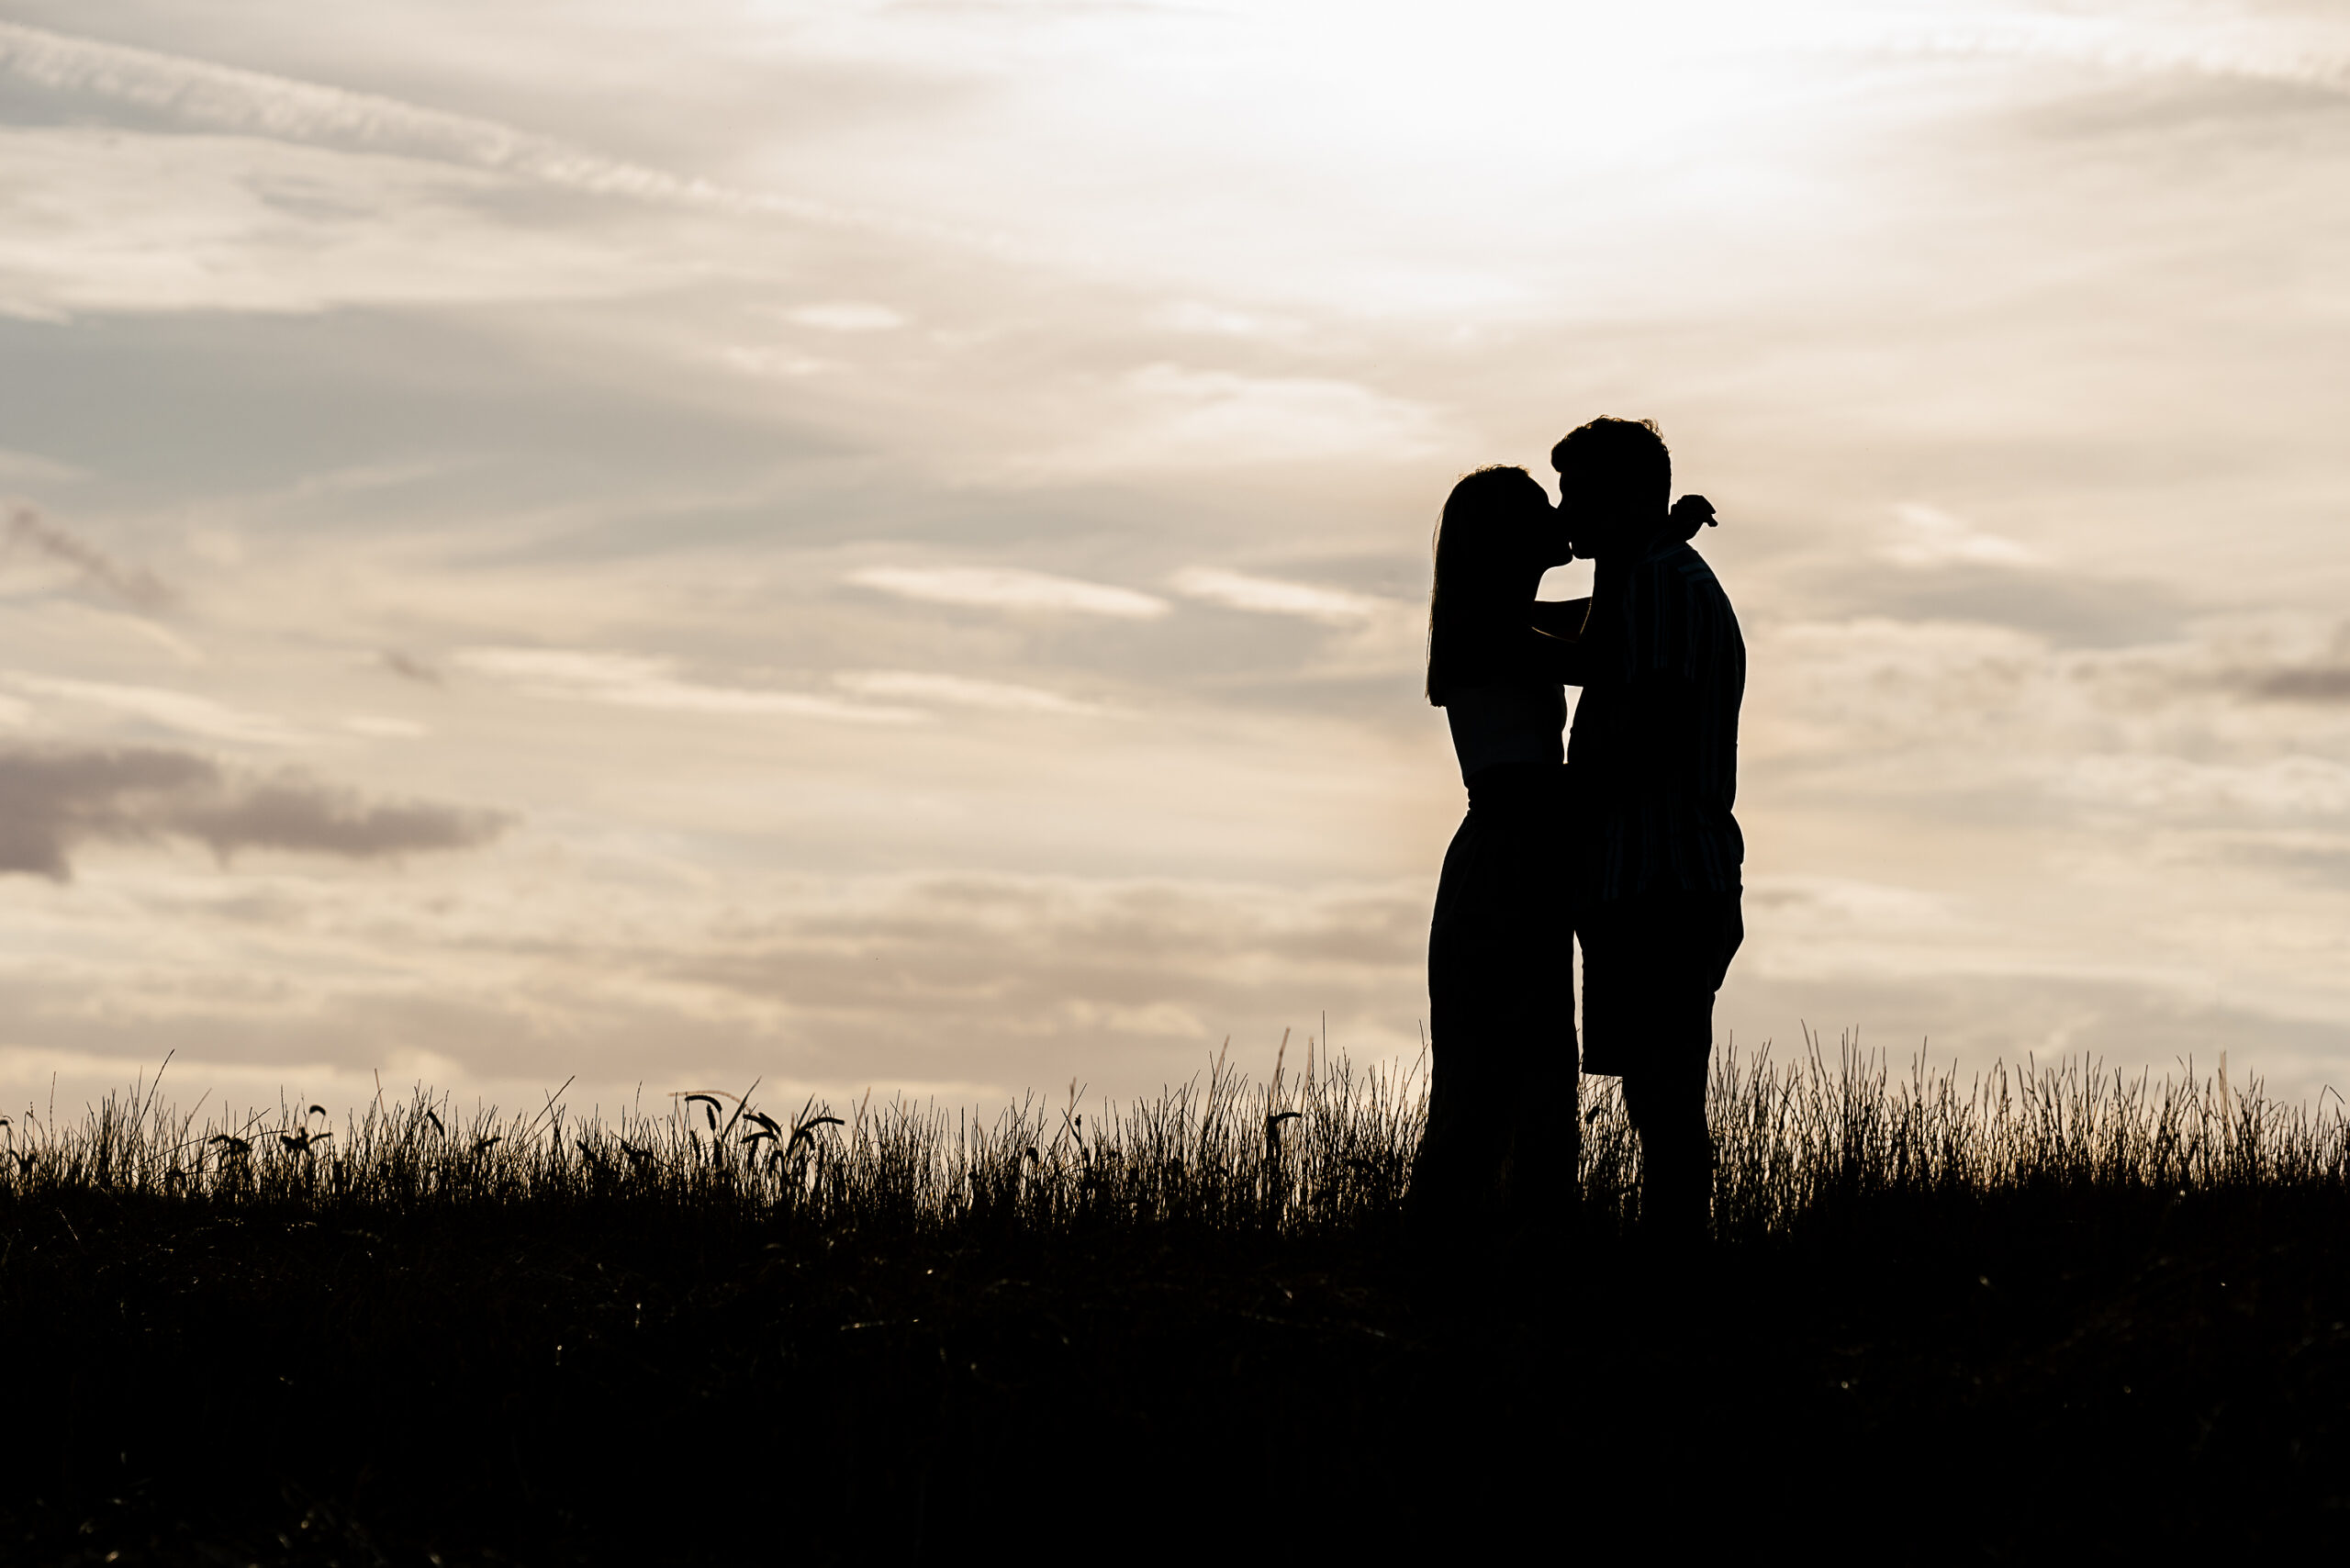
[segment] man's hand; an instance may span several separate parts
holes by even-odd
[[[1671,507],[1670,517],[1679,531],[1679,537],[1684,542],[1693,537],[1704,526],[1718,526],[1715,508],[1703,495],[1684,495]]]

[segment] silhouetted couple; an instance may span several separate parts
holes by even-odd
[[[1562,1226],[1575,1204],[1581,1124],[1572,951],[1579,936],[1584,961],[1581,1070],[1618,1076],[1642,1152],[1642,1227],[1662,1238],[1701,1238],[1709,1226],[1714,1157],[1705,1108],[1714,998],[1740,940],[1741,838],[1732,812],[1745,649],[1729,601],[1689,541],[1714,511],[1700,496],[1671,505],[1671,456],[1653,423],[1602,418],[1572,431],[1552,451],[1560,504],[1522,467],[1486,467],[1461,479],[1446,500],[1436,544],[1427,696],[1446,711],[1470,805],[1445,858],[1429,946],[1432,1085],[1411,1206],[1423,1230],[1466,1236],[1500,1223],[1546,1229]],[[1596,563],[1590,599],[1538,601],[1543,573],[1580,555]],[[1562,747],[1566,685],[1581,687],[1571,738]]]

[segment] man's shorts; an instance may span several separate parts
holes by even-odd
[[[1587,906],[1576,922],[1583,953],[1583,1071],[1616,1076],[1669,1061],[1704,1060],[1710,1049],[1713,1000],[1743,938],[1740,890],[1723,891],[1672,890]]]

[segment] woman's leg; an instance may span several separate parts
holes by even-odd
[[[1500,1219],[1516,1176],[1527,1175],[1538,1183],[1554,1171],[1561,1125],[1556,1097],[1561,1084],[1572,1093],[1572,1009],[1555,992],[1564,945],[1550,931],[1543,901],[1529,888],[1528,825],[1516,817],[1472,811],[1449,849],[1431,932],[1429,957],[1431,1080],[1427,1125],[1414,1174],[1410,1204],[1416,1223],[1480,1228]]]
[[[1561,966],[1558,994],[1544,1001],[1540,1016],[1528,1020],[1528,1049],[1521,1054],[1513,1093],[1512,1134],[1506,1194],[1507,1213],[1514,1227],[1559,1241],[1568,1237],[1580,1204],[1580,1151],[1579,1071],[1573,1034],[1571,971]]]

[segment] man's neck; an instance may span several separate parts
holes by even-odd
[[[1601,552],[1595,558],[1597,565],[1603,566],[1637,565],[1654,558],[1671,548],[1685,543],[1674,532],[1669,517],[1626,531],[1620,537],[1622,543]]]

